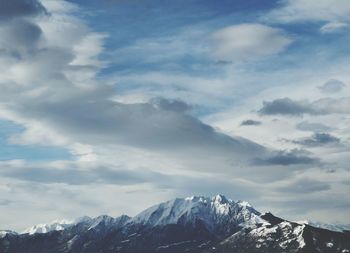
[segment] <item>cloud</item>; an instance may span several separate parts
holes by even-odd
[[[328,81],[321,86],[318,87],[319,90],[324,93],[335,93],[339,92],[344,88],[346,87],[346,84],[340,81],[335,79],[332,79]]]
[[[0,26],[0,33],[4,36],[1,36],[0,41],[0,48],[2,52],[6,55],[10,56],[14,54],[20,57],[23,55],[30,55],[36,48],[38,44],[42,34],[41,28],[37,25],[27,20],[18,19],[14,19]]]
[[[329,183],[321,182],[317,180],[307,178],[303,178],[290,183],[288,185],[284,186],[278,188],[279,191],[291,193],[289,192],[292,192],[301,194],[306,193],[311,193],[323,191],[327,191],[327,190],[331,189],[331,187]]]
[[[13,201],[6,199],[0,199],[0,206],[6,206],[11,204],[12,202],[13,204]]]
[[[263,124],[260,122],[262,121],[251,120],[250,119],[242,121],[240,125],[243,126],[254,126]]]
[[[342,22],[332,21],[334,22],[330,22],[324,25],[320,28],[320,32],[324,34],[334,33],[338,33],[343,31],[350,26],[349,25],[349,24]]]
[[[304,114],[316,115],[337,114],[346,114],[350,113],[350,97],[336,98],[328,98],[322,98],[312,102],[304,101],[295,101],[289,98],[284,98],[276,99],[272,101],[264,101],[263,106],[258,112],[259,114],[264,115],[276,115],[297,116],[301,116]]]
[[[98,98],[97,92],[90,94],[68,97],[59,101],[30,100],[18,102],[13,109],[17,112],[25,114],[33,119],[44,122],[57,132],[66,135],[78,142],[97,145],[108,144],[118,144],[154,150],[183,152],[200,147],[205,152],[221,152],[225,150],[233,154],[254,153],[264,149],[259,145],[242,138],[234,138],[218,132],[215,129],[183,111],[187,106],[183,103],[165,100],[157,101],[156,104],[148,103],[125,104],[109,101],[107,96]],[[94,101],[88,100],[94,96]]]
[[[0,1],[0,21],[2,17],[3,18],[14,18],[26,16],[32,16],[45,13],[46,12],[44,7],[43,6],[39,1],[35,0],[13,0],[9,1],[3,0],[5,1]]]
[[[344,97],[340,98],[323,98],[315,101],[311,103],[311,108],[312,106],[313,110],[320,114],[331,114],[335,113],[342,114],[349,114],[350,112],[350,97]]]
[[[319,159],[315,158],[309,156],[310,153],[303,150],[296,149],[292,149],[294,150],[279,151],[274,154],[274,155],[264,158],[257,158],[253,160],[253,165],[262,166],[281,166],[302,165],[310,165],[319,164]]]
[[[24,162],[20,163],[0,162],[0,174],[2,178],[6,178],[26,183],[40,183],[48,186],[53,185],[62,184],[68,187],[79,187],[84,186],[89,187],[95,185],[103,185],[134,186],[136,190],[141,184],[148,184],[163,190],[177,189],[182,194],[194,193],[203,194],[206,192],[210,193],[214,189],[220,189],[227,192],[240,189],[243,194],[252,194],[256,191],[250,188],[248,183],[243,184],[242,181],[231,179],[221,178],[217,175],[213,174],[200,174],[194,175],[178,174],[162,173],[143,168],[144,169],[132,170],[124,169],[110,166],[107,167],[77,162],[51,163],[28,163]],[[6,205],[12,203],[7,201],[0,201],[0,205]]]
[[[263,102],[263,106],[258,112],[263,115],[285,115],[296,116],[300,116],[306,113],[310,113],[313,114],[314,112],[309,106],[307,103],[299,102],[294,101],[289,98],[280,98],[282,99],[278,99],[271,101],[265,101]]]
[[[294,22],[317,21],[348,21],[350,16],[350,6],[348,0],[281,0],[281,7],[273,10],[267,15],[267,19],[279,22]]]
[[[155,98],[151,99],[151,103],[156,107],[165,110],[177,112],[184,112],[189,111],[192,107],[182,101],[174,99],[167,99],[159,97],[157,98]]]
[[[171,159],[179,159],[178,166],[190,170],[198,168],[205,170],[212,170],[209,165],[203,166],[193,166],[197,162],[210,155],[213,161],[219,161],[230,168],[230,161],[242,162],[250,157],[266,152],[264,147],[246,139],[227,135],[203,122],[191,114],[191,105],[179,100],[157,97],[143,102],[131,103],[122,103],[115,100],[116,91],[114,86],[96,80],[97,73],[104,65],[97,56],[104,50],[103,42],[105,35],[91,32],[85,25],[75,18],[68,15],[70,10],[64,12],[65,5],[58,7],[62,3],[49,1],[44,4],[50,13],[50,17],[45,16],[30,20],[32,25],[27,33],[17,22],[9,21],[1,24],[1,29],[6,29],[11,36],[2,37],[6,42],[6,48],[13,50],[0,63],[0,86],[2,90],[0,97],[0,117],[14,122],[25,127],[24,131],[9,139],[17,145],[33,145],[58,146],[68,149],[77,159],[99,159],[95,153],[108,159],[115,160],[114,155],[109,154],[105,147],[123,146],[132,149],[139,149],[145,151],[144,160],[151,153]],[[87,155],[80,151],[79,146],[91,147]],[[23,39],[19,42],[15,41],[19,33]],[[13,45],[20,42],[22,47]],[[106,151],[110,157],[102,153]],[[52,4],[55,9],[49,9]]]
[[[321,132],[327,132],[333,130],[334,128],[328,126],[321,123],[314,123],[306,121],[305,121],[298,123],[296,126],[297,129],[303,131]]]
[[[340,143],[340,139],[328,133],[314,133],[311,137],[307,138],[299,139],[301,140],[292,141],[293,143],[298,144],[305,146],[312,147],[316,147],[326,145],[332,145],[338,144]]]
[[[217,31],[212,35],[215,43],[215,48],[213,52],[213,56],[220,61],[243,60],[276,54],[282,52],[285,48],[291,44],[293,40],[288,36],[281,29],[275,28],[260,24],[242,24],[226,27]]]
[[[100,167],[86,167],[82,164],[72,162],[68,162],[59,166],[52,164],[17,164],[17,165],[2,163],[0,173],[2,177],[6,177],[24,181],[47,184],[62,183],[70,185],[106,184],[129,185],[151,182],[155,183],[155,179],[165,178],[167,177],[163,174],[146,170],[141,171],[123,169],[123,170],[117,168],[98,166]]]

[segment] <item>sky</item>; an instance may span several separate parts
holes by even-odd
[[[350,72],[350,2],[346,0],[219,0],[98,0],[0,0],[0,228],[21,231],[34,224],[45,223],[58,218],[72,219],[86,215],[94,217],[103,214],[118,216],[122,214],[134,215],[153,204],[173,198],[197,195],[211,196],[221,193],[235,200],[246,200],[261,212],[270,211],[286,219],[350,223]]]

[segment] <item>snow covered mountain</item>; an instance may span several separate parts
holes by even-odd
[[[288,221],[274,216],[270,213],[261,214],[248,203],[243,201],[234,201],[222,195],[218,195],[212,198],[198,197],[180,198],[161,203],[147,209],[134,217],[129,217],[125,215],[115,218],[106,215],[102,215],[95,218],[85,217],[72,221],[57,221],[32,227],[23,234],[18,234],[10,232],[2,232],[0,238],[0,253],[85,253],[110,253],[114,252],[127,253],[152,253],[156,252],[173,253],[187,252],[192,253],[266,252],[270,253],[279,252],[293,253],[326,252],[338,252],[343,253],[350,252],[350,234],[332,231],[311,226]]]
[[[31,235],[37,233],[47,233],[53,231],[59,231],[74,225],[74,221],[62,220],[56,220],[48,224],[38,224],[31,227],[22,232],[25,234],[27,233]]]
[[[5,236],[9,234],[10,235],[17,235],[17,233],[13,231],[7,230],[0,230],[0,239],[5,237]]]
[[[129,223],[140,224],[151,227],[162,226],[172,224],[179,224],[194,225],[196,221],[201,220],[207,229],[211,231],[215,231],[223,226],[232,227],[236,227],[241,224],[252,221],[256,222],[260,220],[259,215],[261,214],[253,208],[249,203],[240,201],[236,202],[222,195],[218,195],[212,198],[204,197],[198,197],[194,196],[183,199],[178,198],[152,207],[142,212],[138,215],[130,219]]]

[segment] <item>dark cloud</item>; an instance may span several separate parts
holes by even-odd
[[[316,147],[326,145],[334,144],[338,144],[340,143],[340,139],[328,133],[314,133],[311,137],[307,138],[299,139],[301,140],[292,141],[293,143],[303,145],[303,146]]]
[[[262,121],[251,120],[250,119],[242,121],[240,125],[243,126],[254,126],[263,124],[260,122]]]
[[[331,188],[329,184],[324,182],[316,181],[318,180],[309,179],[305,178],[292,183],[287,185],[288,186],[279,187],[278,190],[283,192],[298,193],[310,193],[324,191],[328,190]]]
[[[222,66],[226,65],[230,65],[234,62],[230,61],[222,60],[218,60],[213,63],[216,65],[224,65]]]
[[[67,133],[81,143],[102,144],[119,144],[164,151],[174,151],[185,154],[190,150],[207,153],[213,152],[229,154],[234,158],[236,154],[245,155],[255,154],[264,151],[263,147],[244,138],[232,137],[219,132],[184,111],[188,106],[182,102],[162,99],[157,103],[145,103],[125,104],[109,101],[107,95],[111,90],[99,88],[91,92],[74,96],[74,89],[70,88],[67,94],[69,98],[57,98],[59,91],[41,100],[30,100],[18,102],[14,109],[22,112],[26,115],[43,122],[62,133]],[[61,88],[63,93],[67,92]]]
[[[318,87],[319,90],[324,93],[335,93],[339,92],[344,88],[346,87],[346,84],[340,81],[335,79],[332,79],[328,81],[321,86]]]
[[[350,97],[344,97],[342,98],[323,98],[310,103],[306,101],[295,101],[289,98],[284,98],[278,99],[271,101],[263,101],[263,107],[257,112],[263,115],[274,115],[297,116],[301,116],[304,114],[318,115],[335,114],[350,114]]]
[[[35,0],[1,0],[0,3],[0,19],[15,18],[25,16],[32,16],[45,13],[46,11],[42,4],[39,1]]]
[[[296,149],[292,149],[294,150],[280,151],[276,152],[274,155],[264,158],[257,158],[253,160],[253,165],[262,166],[275,166],[282,165],[280,166],[299,165],[310,165],[319,163],[319,160],[310,156],[310,152],[309,152],[302,150]]]
[[[306,113],[310,113],[312,114],[315,112],[306,104],[302,104],[304,103],[294,101],[289,98],[280,98],[282,99],[278,99],[271,101],[265,101],[263,102],[263,106],[258,112],[263,115],[285,115],[296,116],[300,116]]]
[[[12,203],[14,202],[12,200],[4,199],[0,199],[0,206],[7,206],[11,204]]]
[[[306,121],[305,121],[298,123],[296,126],[297,129],[303,131],[321,132],[327,132],[335,129],[333,128],[328,126],[320,123],[314,123]]]
[[[42,34],[42,31],[39,26],[29,21],[21,19],[15,19],[5,23],[4,25],[0,27],[0,31],[2,35],[0,39],[0,50],[10,55],[16,55],[23,58],[23,55],[33,52],[37,47],[38,42]]]
[[[159,97],[151,100],[150,102],[155,105],[155,106],[164,110],[166,110],[178,112],[185,112],[193,108],[184,102],[179,100],[174,100],[166,99]]]

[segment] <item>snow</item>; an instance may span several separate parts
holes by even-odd
[[[102,215],[93,219],[87,216],[82,217],[74,220],[56,220],[46,224],[39,224],[25,230],[23,233],[31,234],[40,233],[47,233],[53,231],[59,231],[73,226],[79,223],[84,223],[88,225],[90,229],[94,229],[100,224],[107,226],[118,226],[118,224],[140,224],[147,225],[151,227],[158,226],[163,226],[169,224],[176,224],[180,222],[188,224],[194,224],[198,219],[202,220],[208,229],[213,229],[220,224],[228,225],[228,223],[232,225],[248,226],[260,223],[267,223],[259,217],[260,213],[253,208],[247,201],[234,201],[225,197],[224,195],[219,194],[211,198],[200,196],[193,196],[185,198],[178,198],[149,208],[132,218],[125,216],[114,218],[106,215]]]
[[[326,242],[326,246],[329,248],[331,248],[335,245],[333,243],[329,242],[327,244]]]
[[[306,246],[305,242],[303,238],[303,232],[306,225],[301,225],[293,227],[291,223],[287,221],[284,221],[271,227],[269,224],[263,224],[259,227],[252,229],[248,234],[253,237],[258,238],[257,242],[261,243],[265,243],[275,237],[276,234],[282,233],[281,237],[282,241],[278,244],[282,247],[280,248],[286,249],[291,242],[297,242],[300,249]]]
[[[53,231],[58,231],[63,230],[68,227],[72,226],[74,223],[74,221],[66,220],[55,220],[47,224],[38,224],[34,226],[29,228],[22,232],[22,234],[29,234],[31,235],[37,233],[47,233]]]
[[[92,224],[90,226],[88,230],[89,230],[96,228],[98,225],[102,224],[106,226],[109,226],[115,223],[115,219],[113,217],[106,215],[102,215],[95,218],[91,221]]]
[[[101,226],[102,226],[102,229],[107,228],[117,228],[125,224],[130,218],[129,216],[123,215],[116,218],[106,215],[101,215],[87,222],[87,223],[90,227],[89,226],[88,230],[96,229]]]
[[[300,225],[302,226],[298,226],[293,230],[293,234],[296,235],[297,241],[299,243],[299,247],[301,248],[305,247],[306,244],[303,237],[303,233],[305,226],[306,225]]]
[[[3,238],[8,234],[16,235],[17,233],[13,231],[7,230],[1,230],[0,233],[0,239]]]
[[[115,218],[107,215],[102,215],[95,218],[91,218],[87,216],[80,217],[74,220],[55,220],[49,223],[45,224],[38,224],[25,230],[22,234],[29,234],[31,235],[37,233],[47,233],[53,231],[60,231],[71,227],[78,224],[83,223],[88,226],[89,226],[88,230],[94,229],[98,226],[101,225],[105,227],[110,227],[115,226],[115,227],[125,223],[130,217],[123,215],[119,217]]]
[[[173,244],[163,245],[158,247],[157,250],[170,248],[176,246],[178,246],[184,244],[195,242],[196,241],[187,240],[189,241],[184,241],[172,243]]]
[[[260,214],[254,209],[253,209],[249,203],[241,201],[236,202],[221,195],[217,195],[211,198],[200,196],[194,196],[181,199],[179,198],[156,205],[142,212],[130,220],[129,223],[141,224],[150,226],[150,227],[167,225],[168,224],[176,224],[180,222],[189,224],[193,223],[198,219],[202,220],[208,229],[214,229],[219,224],[223,224],[229,221],[235,221],[236,225],[250,221],[255,222]]]
[[[88,223],[92,222],[93,219],[87,216],[83,216],[78,218],[74,220],[70,220],[60,219],[62,220],[57,219],[49,223],[43,224],[38,224],[31,227],[22,232],[21,234],[29,234],[31,235],[37,233],[47,233],[53,231],[60,231],[73,226],[79,223]]]

